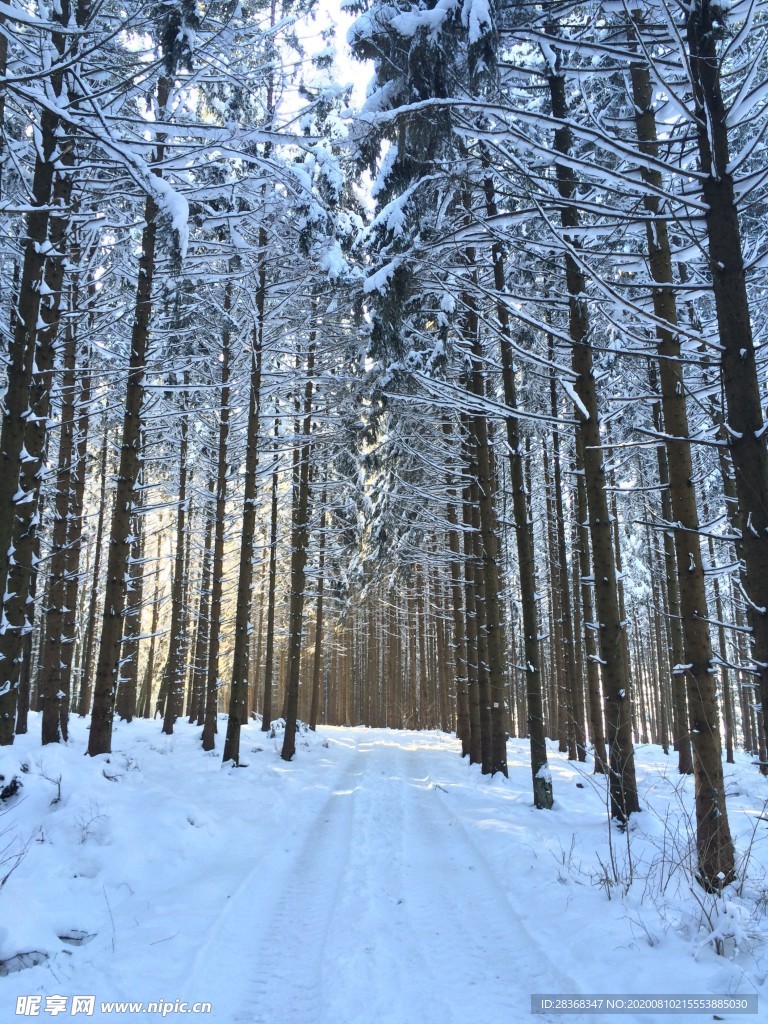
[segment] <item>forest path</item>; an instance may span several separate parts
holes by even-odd
[[[297,823],[287,819],[285,835],[273,836],[272,851],[240,888],[212,930],[194,965],[195,986],[217,1005],[230,1005],[234,1024],[386,1024],[451,1024],[474,1019],[480,1006],[488,1024],[511,1024],[530,1020],[530,993],[577,991],[579,986],[560,968],[507,898],[495,868],[449,806],[451,796],[429,778],[435,755],[428,738],[416,743],[413,734],[368,730],[355,735],[355,749],[346,751],[314,812],[301,817],[299,830],[289,831]]]
[[[550,747],[556,799],[552,812],[537,811],[531,804],[529,750],[526,740],[508,741],[509,780],[484,776],[460,757],[456,738],[442,733],[332,727],[301,733],[293,762],[280,760],[281,738],[250,724],[243,729],[243,767],[221,767],[221,752],[202,753],[198,728],[183,722],[167,737],[152,720],[118,724],[114,753],[99,760],[82,758],[88,723],[73,718],[71,743],[40,747],[31,733],[1,751],[0,775],[24,770],[24,793],[4,821],[26,845],[24,858],[2,888],[0,942],[9,954],[40,949],[49,955],[40,965],[0,978],[0,1022],[14,1019],[18,996],[94,996],[93,1022],[157,1020],[214,1024],[460,1024],[556,1024],[562,1016],[531,1017],[530,995],[728,994],[759,991],[764,1008],[768,943],[751,917],[744,953],[733,959],[715,956],[682,875],[665,897],[657,888],[666,844],[687,841],[684,822],[676,841],[667,829],[693,806],[693,780],[679,778],[660,748],[637,748],[646,810],[627,833],[608,828],[603,780]],[[759,858],[765,784],[746,756],[726,769],[739,841]],[[605,864],[625,873],[631,852],[635,881],[624,891],[604,891]],[[621,1024],[669,1024],[669,1014],[621,1015]],[[577,1024],[606,1024],[606,1015],[586,1013]],[[194,1002],[211,1003],[211,1012],[189,1014]],[[51,781],[60,779],[61,798],[51,802]]]

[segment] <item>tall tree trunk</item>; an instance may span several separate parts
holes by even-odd
[[[450,497],[447,506],[447,518],[450,528],[448,534],[449,549],[451,556],[450,564],[451,578],[451,608],[452,612],[456,690],[457,736],[462,746],[462,757],[470,754],[470,738],[468,677],[467,626],[463,596],[464,561],[459,539],[457,513],[453,497],[454,493],[453,480],[448,480]]]
[[[557,423],[558,409],[555,376],[550,372],[550,405],[553,418],[552,439],[553,506],[559,581],[561,589],[562,636],[564,645],[564,664],[566,671],[566,682],[564,688],[567,697],[570,720],[568,725],[569,741],[569,758],[572,753],[571,744],[575,744],[575,755],[580,762],[584,762],[586,757],[583,682],[577,671],[573,620],[567,560],[565,521],[565,505],[563,493],[560,448],[560,431]],[[554,361],[554,339],[549,338],[550,359]]]
[[[506,748],[507,737],[505,647],[501,580],[499,570],[499,556],[498,533],[495,507],[496,491],[496,478],[489,424],[484,414],[476,414],[473,418],[474,435],[476,439],[478,518],[477,575],[479,603],[482,607],[481,627],[486,643],[480,645],[481,652],[485,649],[485,655],[482,659],[487,681],[487,694],[490,741],[487,773],[508,775]],[[473,391],[479,396],[485,392],[480,370],[476,367],[477,374],[473,370]]]
[[[554,491],[549,463],[549,453],[546,436],[542,440],[542,463],[545,498],[545,528],[549,569],[550,641],[550,657],[552,669],[552,703],[555,713],[553,717],[558,739],[558,752],[567,754],[570,760],[576,760],[575,738],[572,725],[571,697],[568,688],[567,673],[564,662],[564,647],[562,602],[563,582],[558,555],[555,531]]]
[[[291,580],[287,656],[288,667],[287,686],[287,715],[281,757],[289,762],[294,755],[298,712],[299,679],[301,660],[303,613],[306,578],[306,567],[309,532],[310,466],[312,419],[313,382],[316,336],[314,328],[309,338],[304,395],[302,431],[296,442],[300,445],[298,464],[295,471],[291,541]]]
[[[90,371],[90,344],[86,344],[79,371],[82,378],[79,399],[79,409],[73,478],[71,484],[71,498],[68,516],[65,574],[66,579],[65,602],[65,611],[62,623],[61,672],[59,683],[61,690],[69,696],[72,692],[72,682],[75,648],[78,632],[78,605],[83,602],[85,588],[81,586],[84,578],[80,570],[81,551],[83,547],[85,494],[88,456],[88,442],[91,410],[92,378]],[[71,704],[71,695],[66,701]]]
[[[696,129],[701,168],[704,175],[703,190],[710,267],[721,348],[721,373],[727,411],[727,431],[742,522],[741,547],[745,566],[744,589],[753,631],[752,658],[762,703],[764,728],[768,720],[768,451],[747,286],[734,177],[731,166],[726,108],[722,92],[721,61],[716,50],[725,6],[705,0],[696,0],[688,5],[687,31],[688,55],[695,103]]]
[[[149,718],[151,714],[151,707],[152,685],[154,677],[155,657],[160,609],[160,570],[159,566],[163,535],[162,530],[158,530],[155,558],[154,580],[150,634],[150,643],[144,673],[137,704],[137,714],[144,719]]]
[[[482,743],[480,715],[480,689],[479,680],[480,660],[478,636],[476,569],[474,554],[474,518],[472,513],[473,499],[472,487],[468,483],[462,490],[462,532],[464,564],[467,664],[469,723],[469,764],[482,763]],[[466,479],[471,480],[474,474],[474,468],[471,459],[471,451],[465,441],[467,450]]]
[[[176,541],[171,596],[171,616],[168,654],[162,677],[161,693],[164,700],[162,733],[172,735],[176,720],[183,712],[184,685],[184,620],[186,584],[186,560],[185,556],[188,509],[187,489],[188,485],[188,454],[189,414],[187,410],[186,390],[182,399],[183,405],[180,420],[178,496],[176,514]],[[188,374],[185,374],[185,388],[188,384]]]
[[[208,655],[205,712],[205,718],[202,736],[202,746],[205,751],[214,750],[217,728],[218,692],[220,684],[219,667],[222,621],[222,605],[228,462],[228,442],[231,408],[230,368],[231,354],[231,327],[230,314],[232,302],[232,283],[229,279],[224,291],[220,395],[216,482],[210,598]]]
[[[72,142],[60,129],[61,123],[51,104],[40,111],[39,131],[35,128],[35,160],[25,234],[17,304],[10,317],[12,336],[0,436],[0,593],[3,597],[2,630],[0,637],[0,746],[13,742],[21,653],[34,615],[33,563],[37,506],[50,399],[50,381],[64,267],[63,254],[69,223],[68,207],[71,191]],[[62,58],[49,74],[46,87],[55,99],[61,98],[64,90],[64,56],[76,57],[79,33],[65,34],[52,29],[51,40],[57,58]],[[55,24],[68,27],[72,19],[82,28],[90,11],[84,0],[73,14],[68,0],[63,0],[54,13]],[[47,289],[42,288],[46,262],[52,279]],[[7,54],[3,48],[0,59],[6,65]],[[15,536],[23,541],[20,549]]]
[[[215,490],[216,486],[215,478],[211,477],[209,481],[207,500],[204,507],[205,529],[197,622],[192,671],[192,705],[190,709],[190,723],[196,720],[197,725],[204,726],[207,696],[208,652],[210,637],[210,614],[211,574],[213,555],[213,539]]]
[[[685,663],[681,668],[685,671],[693,753],[699,877],[705,888],[717,890],[734,878],[735,856],[728,823],[722,767],[719,722],[705,584],[688,423],[671,258],[666,222],[660,215],[659,193],[662,189],[661,174],[647,165],[641,168],[642,178],[654,189],[643,198],[648,215],[647,238],[651,276],[656,284],[652,294],[656,322],[663,417],[669,475],[669,493],[675,525],[674,533]],[[656,122],[653,106],[654,88],[644,61],[633,61],[630,68],[636,125],[641,153],[655,157],[658,146]],[[768,540],[762,546],[768,559]]]
[[[548,767],[540,662],[540,644],[532,525],[526,493],[523,447],[520,434],[509,306],[504,299],[506,291],[506,274],[503,249],[500,243],[494,243],[492,253],[497,317],[501,328],[500,349],[505,404],[512,412],[505,419],[520,586],[520,595],[523,624],[528,734],[530,738],[530,750],[534,806],[549,810],[553,804],[551,774]],[[486,177],[484,185],[488,217],[495,217],[498,212],[493,181]]]
[[[619,611],[615,554],[606,491],[600,423],[586,300],[587,285],[584,273],[571,253],[566,251],[565,264],[569,311],[569,328],[572,341],[572,365],[576,378],[575,389],[581,407],[577,409],[578,428],[582,441],[595,585],[595,602],[599,626],[600,647],[610,762],[611,815],[623,821],[639,807],[632,740],[630,683],[627,666],[624,624]],[[572,135],[568,122],[565,80],[558,67],[552,67],[548,79],[552,111],[562,126],[555,131],[554,149],[567,159],[570,153]],[[571,234],[580,225],[575,196],[576,178],[568,163],[558,161],[556,165],[557,187],[563,202],[561,221],[572,246],[576,242]]]
[[[684,664],[684,658],[678,575],[673,530],[665,529],[663,535],[664,562],[668,610],[668,641],[671,669],[673,708],[673,745],[678,754],[678,769],[681,774],[693,774],[693,765],[685,681],[684,673],[675,668]],[[671,500],[669,492],[669,471],[666,445],[659,442],[656,446],[659,482],[661,490],[661,510],[664,521],[670,524],[673,520]],[[653,401],[653,421],[656,432],[661,436],[664,432],[661,401]],[[652,394],[657,395],[657,377],[655,363],[651,362],[649,366],[649,381]]]
[[[107,479],[109,440],[108,419],[105,414],[101,452],[99,465],[100,493],[94,548],[93,570],[86,621],[86,630],[83,647],[80,687],[78,698],[78,715],[85,718],[90,710],[94,667],[93,663],[97,621],[97,608],[101,577],[100,573],[103,532],[107,506]]]
[[[62,362],[60,433],[49,572],[50,583],[44,635],[41,641],[41,662],[40,690],[43,695],[42,744],[67,740],[70,693],[70,672],[74,635],[82,508],[84,483],[84,439],[77,437],[78,428],[83,425],[77,416],[77,334],[73,317],[78,311],[78,281],[75,273],[70,288],[69,316],[65,331]],[[89,399],[89,377],[86,373],[81,408]],[[84,412],[86,428],[88,412]]]
[[[133,541],[124,619],[123,641],[115,706],[119,719],[130,722],[136,713],[138,681],[139,653],[139,640],[141,629],[143,598],[145,524],[143,510],[136,510],[134,514]],[[145,443],[142,439],[142,450]]]
[[[144,217],[134,317],[131,338],[129,369],[116,492],[111,522],[102,628],[95,682],[93,708],[88,750],[90,756],[111,752],[112,725],[119,668],[131,541],[130,522],[141,461],[141,415],[144,391],[144,381],[152,308],[152,290],[156,265],[157,216],[159,211],[153,196],[148,194],[145,201]],[[171,81],[163,75],[158,82],[157,103],[160,111],[165,111],[170,93]],[[160,140],[156,148],[156,163],[162,161],[164,147]]]
[[[239,564],[237,598],[235,621],[235,635],[228,720],[223,756],[223,762],[239,763],[240,729],[247,716],[247,698],[252,611],[253,581],[255,558],[254,548],[256,532],[257,476],[259,454],[262,362],[266,289],[266,231],[261,227],[259,239],[262,254],[256,299],[257,321],[253,334],[247,431],[243,509],[243,520]]]
[[[41,324],[42,286],[48,248],[48,232],[51,215],[60,118],[45,107],[40,114],[39,136],[31,185],[30,208],[25,221],[23,260],[15,307],[12,316],[13,336],[11,340],[0,439],[0,456],[2,467],[0,474],[0,593],[5,593],[16,510],[20,475],[23,470],[27,410],[32,407],[32,389],[39,330],[49,330],[49,323]],[[63,73],[57,69],[51,76],[50,84],[54,94],[60,97],[63,85]],[[53,32],[52,39],[56,52],[63,54],[66,36]],[[62,25],[69,21],[69,6],[65,1],[56,14]],[[0,728],[5,736],[7,717],[4,703],[0,703]],[[0,742],[12,742],[13,721],[11,716],[11,739],[0,738]],[[49,296],[46,291],[47,297],[57,303],[58,295]],[[12,690],[2,694],[0,700],[4,700]]]
[[[324,590],[325,552],[327,486],[324,484],[321,499],[321,505],[322,509],[319,528],[318,578],[315,614],[314,655],[309,724],[310,729],[314,731],[316,728],[319,710],[320,691],[323,663]]]
[[[268,731],[271,727],[273,700],[274,652],[275,616],[277,565],[278,516],[279,456],[278,446],[279,418],[276,413],[274,426],[275,448],[271,483],[270,528],[270,547],[268,577],[267,618],[265,645],[264,691],[262,719],[262,731]]]
[[[11,500],[11,515],[10,548],[0,547],[0,573],[2,577],[2,628],[0,632],[0,661],[2,676],[0,691],[0,746],[13,742],[13,716],[7,718],[4,707],[15,705],[23,659],[30,660],[26,642],[34,628],[37,564],[39,558],[40,488],[43,482],[51,405],[51,381],[54,373],[56,344],[62,305],[66,247],[70,216],[72,153],[65,145],[53,186],[52,200],[57,212],[49,218],[48,256],[38,290],[46,292],[42,300],[38,300],[35,328],[13,338],[5,399],[6,415],[3,422],[2,449],[7,459],[6,434],[9,448],[14,450],[17,431],[9,417],[13,407],[14,356],[18,345],[28,344],[34,347],[34,358],[26,391],[29,404],[22,415],[23,445],[18,455],[17,489]],[[2,482],[0,484],[0,546],[3,538]],[[55,733],[60,733],[59,717],[54,709]],[[23,314],[24,296],[19,296],[19,320]],[[46,725],[51,730],[51,712]]]
[[[501,582],[499,564],[499,540],[495,505],[497,485],[490,428],[485,412],[480,409],[486,396],[483,352],[479,329],[479,317],[473,295],[465,295],[466,319],[465,338],[470,348],[471,368],[469,374],[469,389],[477,401],[477,409],[467,419],[476,461],[476,493],[478,505],[478,559],[476,583],[483,621],[480,648],[484,639],[487,652],[488,709],[490,738],[488,757],[483,759],[483,770],[487,773],[508,775],[506,750],[507,732],[505,659],[506,655]],[[467,249],[466,254],[469,267],[475,267],[474,249]],[[481,721],[485,709],[481,705]]]

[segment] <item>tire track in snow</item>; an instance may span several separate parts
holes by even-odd
[[[431,785],[427,751],[417,749],[406,752],[404,782],[412,797],[407,802],[407,828],[413,844],[413,858],[429,866],[430,889],[411,887],[407,903],[412,920],[412,932],[421,933],[430,950],[428,964],[433,992],[443,1003],[442,1020],[467,1021],[483,1006],[483,1018],[491,1024],[514,1024],[530,1021],[530,992],[578,990],[570,979],[566,979],[546,950],[534,942],[524,922],[504,898],[503,885],[459,820],[444,808],[442,795]]]
[[[327,966],[337,981],[320,1018],[323,1024],[402,1024],[413,1019],[430,1024],[464,1024],[479,1014],[490,1024],[529,1024],[531,991],[578,991],[578,985],[558,968],[505,898],[498,877],[457,817],[444,807],[441,796],[429,783],[430,755],[439,751],[415,747],[413,737],[370,734],[361,744],[365,772],[355,798],[348,874],[326,950]]]
[[[350,823],[353,807],[354,788],[338,788],[330,794],[312,828],[307,832],[297,853],[271,882],[277,884],[269,901],[256,910],[262,926],[254,947],[249,940],[248,947],[256,954],[244,967],[252,979],[241,1011],[233,1013],[234,1024],[319,1024],[325,999],[323,988],[323,967],[326,938],[335,910],[349,852]],[[360,775],[350,766],[347,778],[352,782]]]
[[[329,934],[325,953],[326,969],[334,978],[321,1018],[322,1024],[400,1024],[411,1021],[432,1021],[418,1012],[414,993],[424,976],[425,958],[413,936],[408,934],[408,920],[405,914],[405,876],[409,868],[405,856],[404,815],[402,774],[398,767],[402,754],[400,743],[387,734],[371,739],[369,733],[359,744],[365,771],[360,788],[355,793],[349,863],[334,924]]]
[[[215,1014],[217,1005],[235,1007],[230,1020],[235,1024],[315,1024],[321,1003],[322,951],[348,853],[352,805],[350,781],[358,782],[358,752],[353,753],[328,783],[329,793],[318,809],[309,817],[300,817],[300,827],[286,838],[270,836],[276,840],[240,884],[215,921],[190,970],[203,999],[212,1002]],[[298,815],[305,813],[299,804]]]
[[[530,997],[533,992],[575,994],[583,991],[583,985],[560,966],[547,945],[540,940],[512,903],[507,887],[470,830],[431,781],[430,750],[424,746],[407,751],[407,777],[421,790],[421,798],[408,805],[413,811],[418,803],[418,816],[414,816],[410,827],[423,845],[425,857],[434,851],[436,876],[442,866],[448,876],[456,873],[450,863],[459,849],[471,860],[470,869],[462,873],[466,898],[463,902],[459,894],[445,901],[440,926],[434,925],[436,955],[430,963],[440,960],[440,950],[449,963],[461,963],[462,970],[447,978],[436,972],[435,984],[447,993],[456,988],[456,1007],[461,1005],[462,992],[471,992],[474,986],[470,973],[474,973],[478,986],[464,1008],[445,1015],[444,1020],[465,1021],[481,1001],[488,1024],[531,1024]],[[603,1024],[605,1017],[582,1013],[578,1019],[585,1024]],[[627,1015],[622,1018],[628,1024],[653,1024],[652,1019]],[[451,830],[451,840],[444,855],[440,836]],[[414,930],[428,926],[429,910],[428,906],[420,923]],[[560,1021],[560,1016],[535,1015],[541,1021]],[[464,958],[459,959],[456,942],[463,929],[468,934],[458,940]],[[491,1003],[495,993],[499,999],[496,1007]]]
[[[481,1017],[488,1024],[530,1024],[530,992],[577,992],[581,989],[515,908],[510,893],[477,838],[430,780],[443,748],[407,734],[361,731],[357,744],[332,776],[320,783],[329,790],[316,812],[297,807],[297,828],[277,834],[273,851],[245,878],[217,920],[192,969],[207,982],[204,998],[234,1009],[227,1019],[235,1024],[461,1024]],[[599,1019],[582,1016],[584,1024],[601,1024]]]

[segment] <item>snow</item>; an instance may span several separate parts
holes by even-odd
[[[566,392],[568,396],[578,408],[585,420],[589,420],[589,415],[588,411],[580,398],[571,382],[563,378],[559,378],[560,384]]]
[[[172,229],[176,235],[180,255],[183,260],[187,252],[189,237],[189,206],[185,197],[178,192],[165,180],[154,173],[151,177],[151,185],[159,208],[169,217]]]
[[[448,18],[458,7],[458,0],[438,0],[432,9],[412,9],[406,13],[399,14],[391,18],[390,25],[401,37],[412,38],[420,29],[426,29],[432,38],[436,38]]]
[[[468,43],[472,45],[478,42],[486,35],[490,34],[493,29],[493,18],[489,7],[488,0],[464,0],[461,15],[462,24],[468,29]]]
[[[331,728],[301,732],[294,762],[279,759],[281,736],[261,733],[258,722],[243,728],[243,768],[221,767],[221,751],[202,753],[198,729],[180,721],[169,738],[153,720],[116,724],[112,755],[84,758],[87,723],[73,718],[70,744],[39,746],[39,716],[30,714],[30,733],[0,751],[0,775],[21,780],[22,790],[3,804],[0,878],[19,860],[0,892],[0,957],[13,972],[0,979],[1,1019],[15,1019],[16,998],[95,997],[94,1022],[135,1017],[101,1010],[101,1001],[164,1002],[164,1020],[191,1019],[175,1007],[176,1001],[212,1003],[212,1012],[194,1016],[218,1024],[408,1024],[452,1024],[481,1018],[491,1024],[529,1024],[532,993],[755,993],[767,999],[766,968],[766,782],[744,756],[725,770],[730,819],[740,856],[749,858],[746,877],[717,897],[690,893],[692,778],[678,776],[673,758],[648,745],[636,750],[643,813],[632,817],[628,831],[607,823],[605,778],[549,749],[556,807],[550,812],[532,808],[528,742],[512,739],[508,745],[510,779],[489,779],[460,758],[456,738],[440,733]],[[627,1014],[621,1020],[661,1024],[665,1017]],[[581,1022],[606,1020],[584,1013]]]
[[[349,267],[345,258],[339,242],[335,241],[328,246],[321,259],[321,265],[328,275],[329,280],[339,280],[344,278],[349,272]]]
[[[386,264],[374,273],[365,279],[363,286],[364,292],[367,294],[377,291],[385,293],[390,279],[399,265],[400,260],[396,258]]]

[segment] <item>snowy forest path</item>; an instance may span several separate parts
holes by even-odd
[[[745,956],[731,960],[703,947],[706,933],[695,908],[674,892],[665,904],[650,887],[671,862],[660,859],[681,805],[679,786],[694,786],[678,777],[661,750],[644,749],[643,788],[649,808],[626,834],[612,828],[613,848],[608,846],[605,793],[582,767],[551,750],[558,800],[550,813],[531,805],[529,747],[523,739],[508,743],[509,779],[486,776],[460,756],[456,738],[437,731],[412,732],[356,727],[322,727],[315,736],[301,729],[293,762],[280,759],[281,735],[246,726],[240,768],[222,767],[220,751],[200,752],[199,729],[182,723],[173,736],[158,738],[157,723],[141,720],[118,728],[119,749],[103,760],[81,758],[87,723],[75,718],[73,743],[46,745],[41,756],[32,738],[20,737],[21,753],[5,750],[4,774],[24,768],[24,795],[9,810],[27,854],[3,888],[0,941],[11,954],[43,950],[45,961],[0,979],[0,1021],[13,1020],[18,997],[94,997],[93,1021],[132,1020],[145,1013],[170,1022],[189,1021],[191,1011],[211,1024],[461,1024],[481,1018],[484,1024],[555,1024],[560,1015],[530,1016],[530,994],[597,996],[764,993],[764,943],[750,934]],[[746,755],[728,774],[731,791],[744,790],[741,840],[752,843],[765,797]],[[629,891],[607,899],[599,870],[614,850],[620,871],[630,844],[637,881]],[[622,1014],[622,1024],[667,1024],[668,1014]],[[580,1024],[605,1024],[605,1013],[578,1015]],[[51,802],[51,781],[61,778],[61,798]],[[25,870],[25,885],[9,895]],[[211,1010],[187,1009],[204,1001]]]
[[[217,1005],[239,1006],[230,1019],[237,1024],[402,1024],[410,1020],[440,1024],[471,1020],[480,999],[488,1024],[515,1024],[530,1019],[530,992],[577,991],[579,986],[559,968],[509,902],[490,862],[446,802],[451,798],[430,780],[432,748],[414,744],[413,735],[371,730],[359,733],[355,750],[347,752],[313,813],[301,817],[301,827],[272,838],[270,855],[259,858],[258,868],[243,881],[195,960],[195,986]]]

